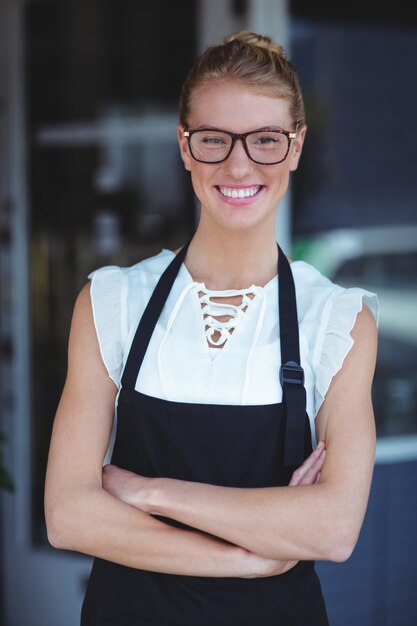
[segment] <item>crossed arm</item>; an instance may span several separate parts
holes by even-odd
[[[248,577],[267,576],[284,572],[301,559],[343,560],[348,557],[356,542],[367,503],[373,463],[375,434],[370,394],[376,351],[376,332],[371,314],[366,308],[362,311],[352,332],[355,342],[340,371],[334,379],[316,422],[319,440],[326,440],[326,460],[319,449],[295,475],[290,486],[264,489],[233,489],[161,478],[149,480],[110,466],[101,469],[111,429],[116,387],[108,376],[101,358],[93,323],[88,285],[77,299],[70,336],[68,375],[55,420],[48,464],[45,497],[45,510],[49,539],[55,547],[79,551],[133,567],[169,573],[203,576],[231,576]],[[176,519],[194,527],[195,532],[177,529],[153,518],[154,513]]]

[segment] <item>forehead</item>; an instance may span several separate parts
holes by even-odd
[[[271,126],[277,126],[287,129],[292,126],[289,103],[287,99],[278,96],[266,88],[249,85],[236,81],[222,81],[212,80],[197,88],[192,94],[189,121],[190,128],[196,128],[204,126],[212,126],[236,132],[244,132],[249,130]]]

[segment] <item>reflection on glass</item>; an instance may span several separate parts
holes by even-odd
[[[118,2],[114,0],[84,4],[73,0],[34,0],[26,5],[26,48],[27,108],[29,139],[31,285],[32,367],[32,448],[33,540],[46,543],[43,509],[44,476],[52,423],[65,379],[68,335],[75,298],[92,270],[107,264],[129,266],[165,248],[175,249],[188,238],[194,228],[195,212],[191,189],[178,152],[176,132],[178,94],[187,68],[195,54],[195,6],[192,0],[173,5],[157,0],[152,3]],[[171,50],[169,75],[165,67],[167,49]],[[148,24],[158,24],[157,32]],[[177,43],[181,31],[181,47]]]
[[[417,42],[415,22],[407,26],[388,20],[384,23],[380,15],[367,22],[364,11],[346,5],[329,8],[332,19],[322,19],[316,15],[314,3],[291,3],[294,14],[291,29],[292,57],[298,69],[306,101],[308,132],[299,170],[293,178],[293,221],[295,246],[293,256],[309,261],[331,279],[343,285],[362,287],[378,294],[381,308],[378,357],[373,392],[378,435],[382,437],[417,432],[417,219],[415,200],[417,195],[416,158],[416,124],[417,92],[414,87],[417,80]],[[342,17],[347,11],[350,16],[349,22]]]
[[[333,281],[347,287],[362,287],[378,294],[381,309],[380,314],[378,355],[373,390],[373,399],[377,425],[377,432],[379,437],[417,432],[417,227],[401,227],[331,231],[325,234],[297,239],[296,256],[312,263]]]

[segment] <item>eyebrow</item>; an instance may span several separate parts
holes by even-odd
[[[283,127],[278,125],[268,125],[245,132],[279,131],[288,130]],[[209,125],[200,125],[192,130],[212,130],[222,132],[235,132],[233,131],[227,130],[223,128],[218,127]],[[246,133],[241,133],[244,134]]]

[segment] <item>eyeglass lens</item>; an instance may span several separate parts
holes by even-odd
[[[285,159],[288,150],[289,140],[285,134],[277,131],[259,131],[247,135],[246,140],[247,149],[251,158],[260,163],[275,163]],[[194,158],[205,162],[212,163],[224,160],[228,156],[232,142],[232,137],[225,133],[217,131],[211,131],[201,130],[193,133],[190,138],[190,145]]]

